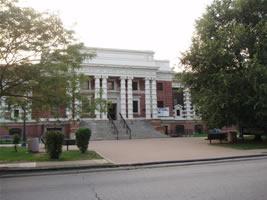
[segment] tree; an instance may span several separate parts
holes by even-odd
[[[65,99],[66,93],[66,86],[68,80],[66,74],[75,69],[79,68],[81,63],[89,54],[83,51],[83,44],[76,43],[73,32],[65,29],[61,21],[57,16],[46,13],[40,13],[30,8],[17,7],[16,0],[0,0],[0,78],[0,98],[5,97],[23,97],[38,100],[43,104],[53,102],[53,104],[60,102]],[[34,93],[32,96],[26,95],[30,93]]]
[[[179,77],[185,85],[191,88],[193,101],[202,117],[210,127],[218,127],[234,125],[242,126],[261,127],[266,126],[267,120],[267,0],[215,0],[206,10],[205,14],[196,22],[196,30],[192,40],[192,44],[188,51],[184,52],[180,62],[185,65],[185,70]]]
[[[41,13],[36,11],[31,8],[19,7],[16,0],[0,0],[0,97],[0,101],[4,101],[8,104],[7,109],[12,108],[19,108],[24,111],[21,119],[23,122],[23,141],[25,144],[26,138],[26,133],[27,113],[32,114],[34,119],[38,120],[42,113],[50,113],[55,117],[64,117],[59,110],[69,109],[73,120],[77,118],[79,103],[81,97],[78,88],[83,76],[78,71],[83,61],[92,57],[94,54],[85,49],[84,45],[75,40],[73,31],[65,29],[59,17],[48,13]]]
[[[65,29],[61,21],[57,16],[46,13],[40,13],[30,8],[24,8],[17,6],[17,0],[0,0],[0,93],[0,99],[13,98],[12,103],[17,97],[19,102],[22,100],[18,98],[28,99],[32,102],[33,109],[37,114],[45,110],[53,110],[53,107],[67,107],[79,97],[76,94],[77,83],[81,75],[76,73],[84,59],[89,58],[94,55],[84,50],[83,44],[79,43],[75,40],[73,31]],[[72,104],[73,117],[75,115],[74,103]]]
[[[7,99],[6,97],[6,102],[9,106],[8,107],[9,111],[11,110],[18,109],[22,111],[22,115],[20,116],[14,116],[14,119],[10,118],[12,120],[16,120],[14,121],[21,120],[23,121],[22,142],[23,140],[22,146],[26,146],[26,123],[28,119],[29,114],[31,114],[31,102],[29,98],[21,97],[8,97]]]

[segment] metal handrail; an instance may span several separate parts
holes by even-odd
[[[126,128],[126,134],[129,134],[129,139],[132,139],[131,129],[124,118],[123,117],[121,113],[119,113],[121,120],[122,124],[123,122],[123,127]]]
[[[115,124],[113,119],[112,118],[110,114],[108,114],[108,118],[110,123],[111,124],[114,131],[114,134],[116,134],[116,139],[119,140],[119,133],[118,129]]]

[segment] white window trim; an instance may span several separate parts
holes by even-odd
[[[110,91],[114,91],[112,92],[116,91],[116,80],[114,79],[108,79],[107,82],[107,90]],[[109,82],[113,82],[114,84],[114,89],[110,89],[108,88],[108,84]]]
[[[179,119],[183,118],[184,115],[182,107],[180,104],[178,104],[174,106],[174,116],[175,118],[179,118]],[[177,116],[177,110],[181,111],[180,112],[180,114],[181,115]]]

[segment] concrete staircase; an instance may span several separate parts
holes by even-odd
[[[80,124],[80,127],[86,127],[90,128],[92,132],[91,139],[92,140],[113,140],[117,139],[117,134],[115,134],[113,128],[111,124],[108,120],[82,120]],[[150,122],[145,120],[126,120],[126,121],[129,126],[131,130],[132,139],[156,138],[160,138],[169,137],[163,134],[162,134],[154,129]],[[120,120],[115,120],[114,123],[116,126],[118,130],[118,134],[119,140],[124,139],[129,139],[129,134],[126,133],[126,130]]]
[[[91,136],[91,140],[111,140],[116,138],[116,137],[113,133],[111,125],[107,120],[98,120],[100,121],[92,120],[82,120],[80,124],[80,127],[86,127],[91,129],[92,134]]]
[[[154,128],[149,121],[145,120],[127,120],[127,122],[132,131],[132,138],[140,139],[151,138],[164,138],[169,137],[161,133]]]

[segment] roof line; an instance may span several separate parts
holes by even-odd
[[[113,50],[111,51],[124,52],[122,51],[129,52],[143,53],[147,53],[154,54],[155,52],[151,50],[137,50],[125,49],[115,48],[111,48],[95,47],[86,47],[86,49],[91,50],[111,50],[109,51]]]

